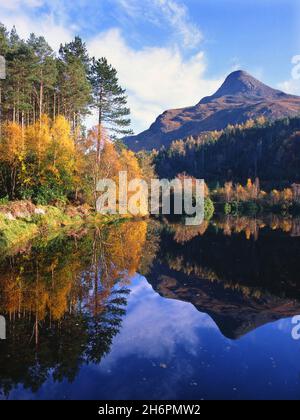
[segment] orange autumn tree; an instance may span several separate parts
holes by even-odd
[[[50,136],[51,140],[48,147],[46,164],[45,169],[45,174],[48,180],[52,179],[54,184],[58,185],[63,190],[71,190],[73,187],[73,177],[74,173],[76,156],[75,153],[75,146],[73,137],[71,131],[70,123],[62,116],[58,116],[54,121],[50,129]]]
[[[43,115],[39,121],[34,124],[29,125],[26,129],[26,154],[30,161],[32,161],[32,166],[34,166],[35,171],[39,174],[42,169],[43,164],[47,155],[49,145],[51,141],[50,130],[50,121],[47,116]]]
[[[25,127],[15,123],[7,123],[2,125],[2,134],[0,140],[0,191],[4,197],[3,190],[9,199],[29,199],[40,204],[47,204],[71,198],[94,205],[97,199],[96,186],[99,179],[111,179],[119,186],[119,171],[126,171],[128,175],[128,182],[134,179],[143,179],[143,173],[137,157],[118,143],[116,144],[111,140],[104,129],[100,127],[96,127],[89,132],[88,136],[80,135],[71,129],[70,123],[61,114],[52,120],[43,114],[40,120]]]
[[[120,155],[120,163],[122,171],[126,171],[128,183],[135,180],[144,180],[144,175],[142,169],[135,154],[131,151],[123,149]],[[137,209],[138,216],[146,216],[148,213],[148,194],[144,194],[141,189],[141,185],[137,185],[135,191],[128,193],[128,200],[134,200],[134,204]]]
[[[104,128],[97,126],[92,129],[89,132],[87,140],[85,144],[86,150],[85,154],[87,159],[86,171],[87,177],[86,175],[87,200],[92,201],[95,206],[98,196],[97,191],[97,184],[100,179],[111,179],[117,182],[118,173],[121,169],[119,162],[119,157],[115,147]]]
[[[72,187],[76,159],[74,139],[71,130],[70,123],[62,116],[58,116],[52,122],[47,116],[43,115],[40,121],[28,126],[25,130],[26,174],[22,191],[26,198],[38,197],[38,201],[45,203],[53,196],[66,194]]]
[[[4,123],[1,128],[0,145],[0,189],[2,196],[6,195],[11,200],[21,199],[25,198],[40,201],[45,204],[58,195],[65,196],[74,189],[74,182],[76,170],[77,151],[75,147],[74,136],[71,130],[70,123],[62,116],[58,116],[52,121],[44,114],[39,121],[24,127],[14,122]]]
[[[143,174],[137,158],[133,152],[127,150],[118,144],[118,148],[116,145],[110,138],[104,128],[98,126],[89,131],[88,139],[85,145],[86,149],[87,163],[87,185],[89,190],[89,199],[90,201],[92,196],[95,204],[100,194],[97,191],[97,184],[99,180],[105,179],[109,179],[115,182],[116,186],[117,200],[118,203],[119,191],[119,172],[126,172],[128,182],[129,182],[135,179],[143,179]],[[91,192],[91,187],[93,188]]]
[[[0,187],[5,191],[7,196],[11,199],[15,199],[17,186],[21,182],[22,174],[24,167],[24,133],[20,125],[13,122],[8,122],[3,125],[0,140]]]

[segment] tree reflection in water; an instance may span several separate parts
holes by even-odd
[[[119,333],[126,310],[131,278],[137,272],[146,276],[153,289],[165,298],[185,301],[193,304],[198,311],[209,314],[218,326],[221,333],[231,339],[236,339],[266,323],[300,313],[299,255],[300,251],[300,224],[298,219],[283,219],[273,216],[259,219],[236,218],[230,217],[204,223],[197,227],[189,227],[165,220],[161,223],[157,221],[129,221],[107,227],[92,227],[47,241],[40,240],[22,251],[0,258],[0,314],[6,316],[8,329],[6,341],[0,343],[0,387],[6,396],[19,384],[35,392],[49,379],[56,381],[73,381],[82,367],[88,364],[98,364],[110,351],[113,339]]]
[[[5,258],[0,264],[0,311],[7,319],[7,340],[1,344],[0,363],[0,388],[7,395],[13,387],[20,383],[35,392],[52,375],[53,379],[59,381],[65,379],[73,381],[81,365],[88,363],[99,363],[103,356],[108,353],[114,336],[118,333],[126,311],[127,297],[130,291],[127,286],[129,279],[136,271],[140,262],[142,250],[146,238],[147,226],[145,221],[131,222],[105,228],[95,228],[88,231],[77,232],[69,237],[60,237],[48,243],[39,242],[25,252]]]

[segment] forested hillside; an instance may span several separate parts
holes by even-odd
[[[245,183],[248,178],[258,178],[266,183],[275,184],[289,184],[300,181],[300,117],[295,117],[269,122],[262,118],[256,121],[251,120],[242,125],[234,126],[229,126],[223,131],[204,134],[198,137],[192,137],[175,142],[167,149],[161,149],[155,156],[157,172],[162,177],[172,178],[179,173],[185,172],[195,177],[217,182],[232,181]]]
[[[203,133],[215,130],[223,130],[229,125],[245,124],[248,120],[253,119],[265,118],[269,121],[290,117],[298,116],[300,111],[300,97],[287,94],[266,85],[245,71],[239,70],[230,74],[214,95],[204,98],[196,105],[185,108],[168,110],[159,116],[149,129],[135,136],[128,137],[125,142],[133,151],[159,149],[163,146],[168,148],[172,141],[193,136],[198,136]]]

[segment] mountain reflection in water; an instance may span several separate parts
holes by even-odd
[[[89,399],[158,398],[254,398],[256,393],[243,386],[246,380],[245,366],[255,363],[262,395],[280,398],[293,387],[292,397],[300,396],[297,369],[289,372],[283,361],[286,356],[289,364],[296,365],[296,355],[300,348],[300,343],[291,339],[292,322],[286,319],[300,314],[300,243],[299,220],[270,217],[264,219],[228,218],[194,227],[155,221],[130,221],[107,227],[93,227],[55,237],[50,240],[38,240],[25,248],[0,257],[0,314],[5,316],[7,321],[7,340],[0,342],[0,386],[3,398],[85,398]],[[270,343],[281,342],[281,365],[269,373],[268,360],[275,360]],[[229,366],[223,367],[224,358],[235,364],[236,377],[224,380]],[[211,386],[213,381],[219,383],[218,387]]]

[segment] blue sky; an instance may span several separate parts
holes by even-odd
[[[157,115],[166,109],[187,106],[197,103],[202,97],[214,92],[229,72],[238,69],[246,70],[266,83],[293,93],[300,93],[300,81],[292,78],[292,58],[300,54],[300,0],[83,0],[0,0],[0,20],[10,28],[15,24],[20,34],[26,38],[32,31],[45,36],[56,50],[61,42],[69,41],[76,34],[81,35],[86,41],[91,54],[97,56],[106,56],[113,65],[118,69],[121,82],[127,90],[132,113],[133,127],[136,132],[146,129],[153,121]]]

